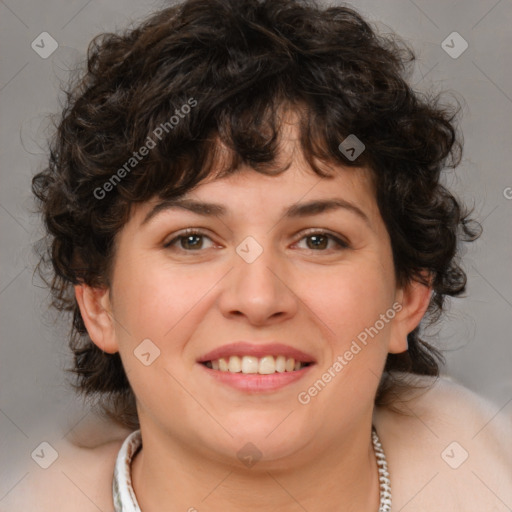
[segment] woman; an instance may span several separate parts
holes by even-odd
[[[125,34],[99,36],[89,48],[88,69],[70,91],[46,169],[34,178],[33,187],[46,222],[53,275],[49,281],[57,307],[72,312],[77,388],[88,397],[99,393],[105,413],[124,428],[123,437],[92,449],[73,448],[60,454],[60,484],[47,475],[31,495],[54,509],[135,511],[222,510],[480,510],[512,506],[511,425],[506,414],[494,415],[491,405],[439,374],[440,353],[422,339],[425,322],[438,319],[447,296],[461,295],[467,279],[457,260],[460,242],[474,240],[479,232],[462,205],[441,183],[441,170],[459,164],[461,147],[454,122],[456,111],[415,93],[405,80],[413,54],[400,40],[378,35],[358,13],[346,7],[321,8],[302,1],[191,0],[161,11]],[[82,466],[82,477],[68,477],[73,464]]]

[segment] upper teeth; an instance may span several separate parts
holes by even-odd
[[[287,358],[281,355],[276,357],[269,355],[260,358],[249,356],[230,356],[229,359],[225,358],[209,361],[205,364],[210,368],[221,371],[238,372],[249,374],[271,374],[276,372],[280,372],[300,370],[305,364],[299,361],[296,362],[294,358]]]

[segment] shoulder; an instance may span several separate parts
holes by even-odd
[[[10,500],[1,512],[17,512],[21,510],[36,510],[40,512],[53,512],[57,510],[66,510],[72,512],[96,512],[100,510],[109,511],[113,510],[112,482],[116,458],[123,442],[130,431],[123,429],[115,430],[115,436],[98,444],[81,445],[75,437],[72,442],[65,438],[56,443],[50,443],[58,455],[55,461],[46,469],[39,468],[34,463],[28,467],[29,473],[26,477],[11,493]],[[91,431],[91,439],[96,434]]]
[[[399,498],[398,509],[411,499],[411,511],[416,504],[421,509],[422,500],[431,504],[439,499],[439,507],[450,504],[472,508],[476,505],[489,508],[496,506],[498,511],[505,503],[512,504],[512,416],[510,407],[501,407],[487,400],[447,377],[437,379],[422,377],[419,382],[423,389],[398,395],[395,405],[402,410],[402,415],[388,408],[376,408],[375,423],[384,447],[389,446],[389,467],[392,477],[394,472],[402,477],[403,486],[398,482]]]
[[[417,378],[418,386],[416,390],[407,391],[396,395],[397,400],[395,405],[402,410],[404,418],[409,417],[409,422],[420,415],[424,421],[439,429],[447,429],[458,428],[471,434],[476,435],[475,429],[485,434],[484,429],[490,434],[489,440],[504,428],[509,430],[512,425],[512,408],[503,407],[500,411],[499,406],[460,384],[452,378],[445,376],[437,378],[422,376]]]

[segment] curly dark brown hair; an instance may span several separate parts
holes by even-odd
[[[38,269],[52,291],[54,307],[73,314],[70,344],[74,357],[75,388],[87,397],[97,396],[103,412],[129,428],[139,428],[135,399],[118,354],[107,354],[90,341],[74,295],[73,285],[109,286],[116,236],[130,217],[131,205],[155,198],[174,198],[186,193],[211,174],[219,162],[219,140],[229,149],[229,158],[223,155],[220,177],[235,173],[242,163],[271,176],[286,170],[277,166],[282,108],[290,108],[299,113],[300,146],[310,166],[319,176],[326,177],[318,162],[371,169],[377,203],[390,236],[398,285],[415,280],[431,284],[434,290],[425,319],[431,323],[439,319],[446,296],[458,296],[465,290],[466,276],[459,263],[459,242],[476,239],[480,226],[469,218],[469,211],[441,184],[442,169],[459,165],[463,146],[455,122],[461,105],[441,104],[439,94],[417,92],[408,83],[415,53],[395,34],[381,35],[353,9],[343,6],[325,8],[306,0],[189,0],[159,11],[120,34],[99,34],[89,45],[86,68],[74,76],[65,90],[66,101],[49,146],[49,165],[33,178],[32,187],[47,229]],[[375,400],[376,405],[391,403],[398,387],[412,384],[399,379],[397,375],[439,375],[442,353],[420,337],[420,326],[408,335],[408,350],[401,354],[389,354]],[[338,146],[351,133],[365,144],[365,150],[353,161]]]

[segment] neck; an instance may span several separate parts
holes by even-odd
[[[301,508],[310,512],[333,510],[377,512],[379,505],[379,486],[377,466],[371,438],[371,420],[364,428],[360,427],[349,434],[340,433],[340,442],[334,447],[328,446],[323,450],[318,450],[319,446],[304,449],[285,460],[273,461],[260,461],[250,468],[241,468],[238,459],[221,461],[217,458],[204,456],[167,436],[153,432],[143,438],[143,447],[132,462],[132,484],[140,506],[144,512],[155,512],[163,510],[192,512],[207,509],[212,512],[239,509],[249,512],[278,509],[282,512],[294,512]],[[141,430],[147,432],[143,425]]]

